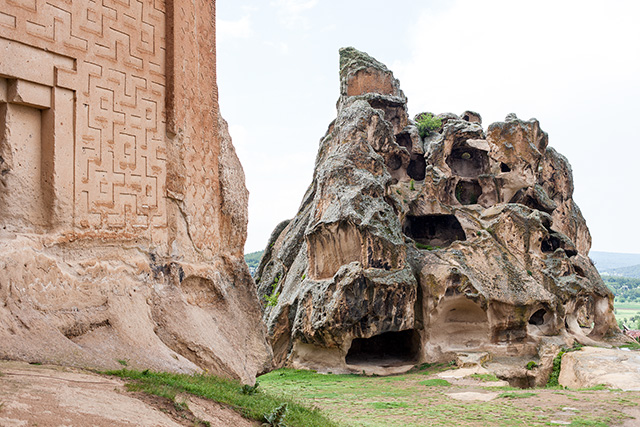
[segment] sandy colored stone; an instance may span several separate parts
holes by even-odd
[[[603,384],[609,387],[621,389],[627,391],[640,391],[640,351],[626,351],[622,349],[614,349],[591,347],[583,347],[582,350],[565,353],[562,358],[561,370],[559,378],[559,382],[562,386],[572,388],[586,388]]]
[[[242,169],[218,106],[215,60],[215,1],[123,2],[113,5],[92,2],[82,9],[67,3],[33,2],[33,6],[3,1],[0,31],[0,290],[0,358],[115,369],[123,359],[133,367],[186,372],[207,371],[253,383],[257,374],[270,367],[270,355],[254,285],[242,255],[246,236],[248,195]]]
[[[453,399],[463,401],[481,401],[485,402],[490,401],[498,397],[499,393],[489,392],[457,392],[455,393],[445,393],[445,395]]]
[[[255,276],[276,364],[338,372],[356,372],[363,365],[377,364],[382,367],[453,361],[498,367],[503,378],[522,386],[545,384],[556,350],[576,340],[588,345],[619,334],[613,313],[613,296],[588,258],[591,239],[584,219],[574,202],[571,169],[567,159],[548,146],[548,137],[536,119],[522,120],[512,114],[484,129],[480,114],[466,110],[461,116],[451,113],[440,114],[442,125],[421,135],[417,121],[407,116],[407,100],[392,72],[385,65],[352,47],[340,50],[340,95],[337,114],[320,143],[312,181],[295,217],[278,225],[272,234]],[[539,368],[525,369],[529,361],[538,362]]]

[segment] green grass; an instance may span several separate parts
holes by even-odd
[[[276,394],[257,390],[252,394],[243,393],[242,384],[238,381],[220,378],[210,375],[191,375],[153,372],[147,371],[142,372],[131,370],[124,369],[105,372],[108,374],[131,380],[127,385],[128,389],[135,391],[140,391],[159,396],[175,401],[176,396],[181,393],[188,393],[216,401],[229,406],[248,418],[260,421],[265,421],[265,416],[269,415],[277,408],[286,403],[288,408],[285,418],[285,423],[290,427],[320,427],[339,426],[335,422],[331,421],[317,409],[311,409],[292,398],[276,396]]]
[[[502,393],[497,397],[504,398],[513,399],[526,398],[536,396],[536,393],[528,392],[504,392],[506,393]]]
[[[627,348],[633,350],[640,350],[640,343],[636,342],[628,342],[630,343],[626,343],[620,346],[620,348]]]
[[[475,373],[477,374],[472,374],[468,377],[479,380],[483,382],[493,382],[500,381],[500,379],[493,374],[481,374]]]
[[[616,320],[619,321],[625,319],[629,320],[633,317],[640,315],[640,302],[620,302],[616,299],[614,302],[614,307]],[[629,324],[628,327],[632,327],[636,325]]]
[[[407,408],[409,407],[409,404],[404,402],[370,402],[369,404],[376,409],[380,409],[382,410],[386,409]]]
[[[427,387],[436,386],[450,386],[451,384],[450,382],[444,379],[440,379],[436,378],[434,379],[430,379],[422,381],[419,382],[420,385],[429,386]]]

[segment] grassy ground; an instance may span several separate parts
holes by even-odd
[[[640,403],[640,392],[625,392],[598,387],[589,390],[541,389],[522,390],[509,387],[491,387],[495,379],[490,376],[471,376],[459,379],[438,378],[437,373],[450,368],[444,364],[402,375],[389,377],[370,377],[355,375],[323,375],[307,371],[283,369],[272,372],[259,378],[261,388],[271,393],[294,397],[323,410],[332,419],[345,426],[385,427],[436,426],[535,426],[552,425],[556,420],[575,426],[607,426],[619,423],[630,417],[629,413]],[[466,392],[479,393],[483,396],[493,396],[491,401],[463,401],[452,398]]]
[[[166,398],[172,401],[179,408],[182,404],[176,401],[176,396],[182,393],[188,393],[222,403],[236,410],[247,418],[263,422],[275,417],[274,413],[285,404],[287,409],[284,417],[287,427],[329,427],[338,425],[326,417],[318,410],[299,403],[297,399],[280,396],[276,393],[265,392],[257,388],[243,387],[239,382],[220,378],[209,375],[186,375],[143,371],[143,372],[124,369],[116,371],[110,371],[106,374],[113,375],[132,380],[127,386],[132,391],[140,391]]]
[[[640,315],[640,302],[630,302],[620,303],[615,300],[614,305],[616,320],[620,321],[626,318],[628,322],[632,317]],[[635,325],[628,324],[629,327],[635,327]]]

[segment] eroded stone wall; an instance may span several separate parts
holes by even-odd
[[[0,345],[0,356],[65,362],[70,351],[74,363],[110,366],[117,355],[113,348],[134,348],[139,364],[182,370],[205,368],[249,380],[264,365],[269,353],[262,330],[255,291],[242,257],[247,219],[244,175],[219,112],[215,65],[215,2],[211,0],[109,0],[78,2],[63,0],[0,0],[0,261],[1,332],[17,339]],[[17,336],[42,333],[57,343],[51,351],[20,342]],[[146,332],[148,349],[140,352],[133,336],[122,338],[131,321]],[[83,337],[98,330],[113,341],[106,354],[104,340]],[[233,316],[238,327],[222,327]],[[28,323],[41,320],[42,331]],[[151,356],[154,346],[168,347]],[[46,301],[46,309],[33,301]]]

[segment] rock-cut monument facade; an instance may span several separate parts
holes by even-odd
[[[247,223],[247,194],[243,173],[218,106],[215,55],[215,0],[136,0],[130,1],[0,0],[0,358],[106,368],[127,366],[184,372],[207,371],[249,382],[269,364],[270,352],[253,283],[242,256]]]
[[[337,116],[321,140],[312,182],[295,217],[276,226],[255,276],[276,364],[338,372],[394,372],[417,363],[443,361],[494,363],[493,370],[516,385],[544,384],[559,347],[578,341],[584,344],[597,342],[619,333],[613,313],[613,295],[604,284],[588,256],[591,240],[586,223],[573,198],[572,172],[567,159],[548,146],[548,137],[536,119],[522,120],[510,113],[505,120],[483,128],[479,113],[440,114],[433,130],[420,132],[421,113],[414,121],[407,115],[407,100],[392,72],[383,64],[352,47],[340,50],[340,93]],[[529,361],[535,362],[539,368],[525,369]]]

